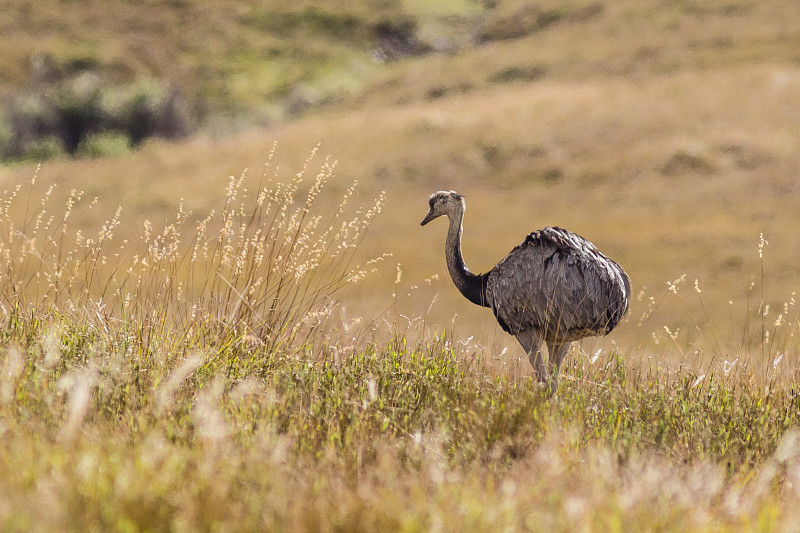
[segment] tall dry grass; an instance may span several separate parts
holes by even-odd
[[[124,209],[109,206],[109,219],[92,232],[71,225],[82,210],[103,209],[103,201],[75,192],[64,206],[54,206],[50,187],[40,194],[36,181],[7,195],[0,213],[0,311],[0,528],[8,530],[296,530],[300,531],[449,530],[639,530],[690,531],[789,528],[796,524],[799,476],[797,360],[776,356],[767,369],[742,361],[720,360],[714,366],[666,364],[660,357],[628,361],[636,346],[573,352],[556,398],[545,397],[527,374],[503,367],[503,354],[456,330],[433,331],[425,316],[404,316],[397,307],[404,299],[402,267],[392,273],[394,292],[383,316],[335,317],[332,310],[343,289],[375,266],[353,264],[354,252],[382,206],[382,197],[361,207],[352,188],[331,208],[320,202],[335,165],[311,158],[299,173],[286,176],[267,166],[268,172],[253,180],[248,173],[229,179],[218,208],[197,219],[182,209],[161,229],[143,220],[131,237],[122,236]],[[799,326],[792,302],[775,322],[762,304],[747,310],[762,343],[742,345],[747,354],[777,354]],[[678,279],[665,289],[669,297],[702,296],[702,286]],[[658,322],[657,299],[639,327],[647,334]],[[692,345],[671,328],[668,340],[687,353]],[[358,338],[348,328],[360,317],[368,333]],[[769,246],[761,243],[762,260],[769,260]]]
[[[363,276],[370,263],[360,266],[353,263],[354,252],[383,204],[382,194],[368,207],[352,206],[355,183],[345,191],[335,210],[327,213],[314,205],[334,171],[335,162],[326,159],[315,173],[308,169],[314,158],[314,152],[300,171],[285,180],[267,162],[263,174],[253,179],[247,172],[230,177],[217,206],[200,220],[180,206],[175,216],[159,229],[148,219],[140,221],[133,233],[123,231],[124,206],[117,206],[96,232],[86,232],[71,223],[86,211],[108,209],[99,198],[88,198],[83,191],[72,190],[66,205],[58,206],[51,201],[54,185],[39,195],[35,176],[27,187],[17,186],[0,204],[0,308],[5,322],[13,323],[15,316],[33,316],[81,324],[123,346],[123,352],[145,355],[161,350],[179,354],[206,347],[211,339],[227,338],[230,348],[257,345],[264,354],[306,344],[331,315],[339,289]]]

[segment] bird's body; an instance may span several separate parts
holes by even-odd
[[[492,309],[501,327],[518,339],[527,353],[540,381],[546,381],[550,373],[543,361],[541,350],[542,341],[548,345],[552,377],[556,381],[560,366],[571,342],[589,336],[606,335],[617,326],[627,311],[631,291],[629,277],[618,264],[601,253],[591,242],[576,234],[560,228],[549,227],[531,233],[490,271],[479,275],[471,273],[464,263],[460,245],[465,204],[462,196],[452,191],[440,191],[431,196],[429,212],[422,224],[442,215],[448,216],[450,222],[446,244],[446,255],[449,272],[456,286],[472,302]]]

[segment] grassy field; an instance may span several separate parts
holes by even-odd
[[[790,2],[509,2],[355,2],[341,11],[336,5],[217,3],[213,9],[195,2],[91,3],[58,17],[60,2],[35,9],[7,1],[0,23],[12,38],[0,39],[4,92],[25,84],[31,54],[50,54],[61,67],[94,64],[114,83],[132,83],[141,76],[182,80],[216,117],[183,143],[152,141],[117,157],[6,164],[0,171],[0,363],[0,525],[6,530],[574,531],[797,531],[800,478],[800,331],[796,292],[800,286],[800,61],[800,17]],[[467,197],[463,254],[472,271],[487,271],[531,230],[557,224],[588,237],[631,274],[635,297],[629,316],[610,336],[575,343],[554,398],[537,388],[520,347],[497,326],[489,311],[472,306],[458,294],[445,272],[443,222],[420,228],[430,192],[454,188]],[[380,39],[386,20],[413,21],[402,41]]]
[[[796,525],[800,458],[797,350],[791,340],[800,324],[792,303],[777,322],[766,325],[771,335],[732,361],[703,361],[699,354],[674,366],[661,351],[647,357],[622,347],[571,356],[562,384],[553,398],[534,383],[527,368],[464,337],[458,328],[432,333],[436,324],[410,325],[393,310],[375,317],[344,315],[338,297],[371,278],[374,264],[354,264],[357,247],[380,219],[384,199],[357,203],[354,189],[335,196],[325,190],[333,169],[309,165],[302,175],[260,185],[232,177],[212,212],[198,225],[182,212],[162,227],[143,222],[136,238],[124,238],[116,214],[94,232],[71,225],[93,202],[78,200],[60,207],[24,188],[3,201],[1,291],[4,329],[0,403],[2,442],[0,519],[5,530],[244,530],[540,530],[786,530]],[[690,347],[675,334],[675,346],[682,351]]]

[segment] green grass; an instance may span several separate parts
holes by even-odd
[[[548,399],[530,379],[514,382],[467,358],[443,338],[411,347],[398,337],[389,344],[354,346],[347,356],[328,352],[252,353],[263,361],[258,369],[238,367],[222,342],[183,360],[159,353],[139,359],[98,341],[98,331],[67,331],[68,325],[14,317],[6,333],[4,367],[2,407],[1,518],[4,528],[163,530],[179,529],[428,530],[441,521],[451,530],[538,529],[552,523],[556,530],[607,527],[619,521],[625,528],[702,531],[721,524],[742,531],[767,513],[776,528],[797,519],[791,484],[800,464],[796,427],[800,414],[796,392],[786,384],[753,385],[742,375],[698,384],[691,373],[630,369],[615,355],[570,369],[556,399]]]
[[[217,210],[195,225],[183,211],[160,231],[145,221],[137,238],[117,238],[118,214],[84,237],[72,231],[72,214],[96,205],[75,195],[61,210],[35,184],[12,193],[2,204],[0,303],[0,526],[5,530],[185,530],[410,531],[581,530],[741,531],[782,529],[797,522],[796,485],[800,471],[798,365],[775,358],[765,366],[757,344],[741,363],[669,367],[659,359],[634,358],[619,349],[572,355],[555,396],[453,332],[430,332],[378,316],[354,326],[350,317],[335,318],[340,292],[373,270],[371,265],[353,266],[350,259],[381,205],[352,205],[354,190],[332,211],[317,201],[333,171],[325,162],[312,180],[314,158],[294,179],[267,168],[270,179],[232,178]],[[774,337],[795,332],[796,316],[787,313],[783,323],[770,326]]]

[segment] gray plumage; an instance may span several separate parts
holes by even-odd
[[[491,308],[503,330],[515,336],[525,349],[540,381],[547,381],[550,375],[557,382],[559,369],[572,341],[589,336],[606,335],[617,326],[627,311],[631,288],[628,276],[618,264],[601,253],[591,242],[576,234],[557,227],[549,227],[531,233],[489,272],[477,275],[468,270],[461,254],[462,221],[465,208],[463,197],[453,191],[439,191],[429,198],[430,209],[422,225],[444,214],[450,219],[446,243],[446,257],[449,272],[457,288],[473,303]],[[548,345],[551,373],[544,363],[541,349],[542,341]]]

